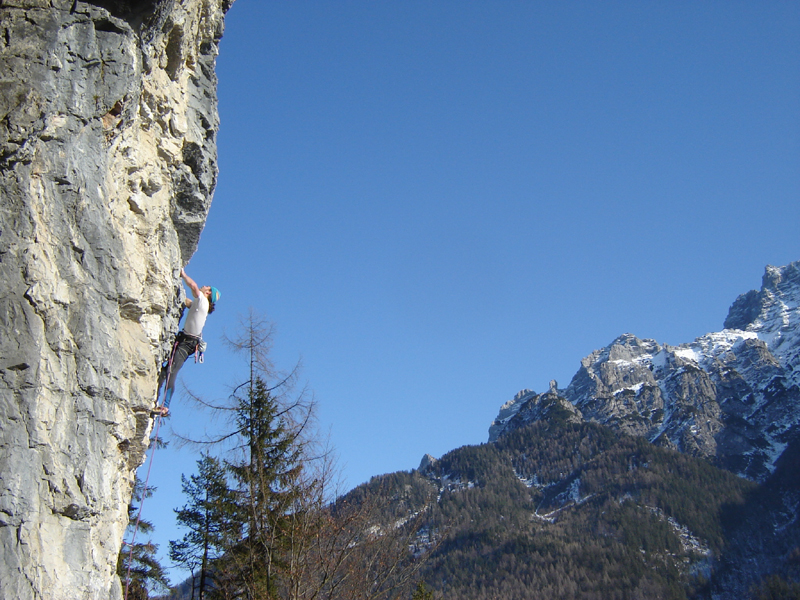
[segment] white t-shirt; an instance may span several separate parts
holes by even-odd
[[[187,334],[197,337],[201,337],[203,328],[207,317],[209,306],[209,302],[207,297],[201,293],[200,297],[192,299],[192,303],[185,321],[183,331]]]

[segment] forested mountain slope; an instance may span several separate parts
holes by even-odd
[[[382,495],[386,504],[385,527],[421,514],[424,520],[416,553],[428,559],[423,579],[444,599],[580,598],[585,599],[774,597],[759,593],[783,593],[775,597],[799,597],[800,557],[800,439],[800,359],[800,261],[783,267],[766,267],[761,290],[744,293],[732,304],[723,330],[676,347],[626,334],[582,360],[580,369],[566,389],[553,382],[544,395],[525,389],[502,407],[490,430],[489,444],[458,448],[437,459],[426,455],[417,471],[379,476],[352,493],[354,498],[369,491]]]
[[[641,438],[620,434],[599,424],[571,422],[563,400],[553,396],[542,401],[550,404],[547,418],[518,429],[494,443],[456,449],[419,471],[387,475],[373,479],[366,487],[387,497],[387,523],[421,511],[426,517],[419,544],[429,547],[428,563],[424,571],[425,581],[445,599],[536,598],[687,598],[705,591],[715,558],[724,556],[730,519],[741,511],[758,486],[697,458],[655,446]]]

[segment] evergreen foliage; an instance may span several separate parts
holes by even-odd
[[[787,581],[778,575],[771,575],[758,586],[755,586],[751,591],[751,596],[752,600],[800,600],[800,583]]]
[[[619,435],[597,424],[571,424],[565,417],[540,421],[507,434],[494,443],[460,448],[445,455],[423,473],[402,473],[375,478],[365,487],[377,490],[384,485],[387,502],[385,518],[396,518],[399,509],[427,514],[423,530],[440,532],[442,539],[423,572],[424,580],[444,599],[503,600],[564,598],[599,599],[657,598],[684,599],[697,595],[704,582],[697,576],[726,545],[721,515],[731,506],[741,504],[755,485],[697,459],[652,445],[643,440]]]
[[[304,457],[303,452],[302,427],[292,427],[287,422],[288,414],[279,407],[263,379],[258,375],[248,384],[246,396],[236,397],[234,408],[237,431],[240,441],[241,457],[227,462],[227,469],[235,483],[234,519],[242,525],[242,538],[229,551],[224,560],[227,572],[236,574],[238,583],[247,586],[249,598],[276,597],[278,574],[291,568],[291,551],[292,529],[297,511],[301,509],[300,496],[308,491],[304,488],[307,482],[301,479]]]
[[[228,485],[227,474],[223,464],[216,458],[205,453],[197,463],[197,474],[189,477],[182,476],[182,490],[189,500],[183,508],[175,510],[177,523],[189,530],[180,541],[170,541],[169,557],[174,563],[188,569],[192,574],[192,598],[196,588],[198,600],[203,600],[209,596],[213,597],[213,574],[211,564],[222,556],[225,549],[231,545],[231,540],[239,540],[242,528],[234,516],[235,497]]]
[[[434,600],[434,594],[432,590],[423,582],[419,582],[412,595],[410,600]]]
[[[136,502],[140,503],[145,499],[151,497],[155,490],[152,486],[146,488],[143,481],[136,477],[131,501],[128,507],[128,527],[126,531],[126,537],[129,541],[123,544],[117,563],[117,573],[123,585],[127,590],[127,600],[147,600],[152,592],[158,593],[165,592],[169,586],[169,581],[163,568],[156,555],[158,547],[149,540],[144,542],[136,541],[137,537],[145,536],[153,531],[153,524],[149,521],[139,518],[139,506]]]
[[[726,552],[715,566],[714,578],[709,582],[711,592],[718,596],[731,589],[744,590],[762,588],[762,592],[767,593],[769,581],[800,584],[800,520],[797,515],[800,501],[800,438],[795,435],[776,464],[776,469],[762,485],[750,491],[744,503],[726,507],[722,515],[722,521],[726,545]]]

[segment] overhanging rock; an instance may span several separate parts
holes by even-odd
[[[216,134],[218,127],[215,62],[229,0],[140,1],[6,0],[0,12],[0,328],[0,597],[20,599],[121,598],[121,585],[115,573],[134,476],[146,449],[159,360],[175,326],[180,293],[178,273],[197,248],[217,179]]]

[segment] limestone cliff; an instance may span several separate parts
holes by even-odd
[[[1,0],[0,5],[0,323],[0,599],[120,599],[122,590],[114,572],[126,520],[134,473],[143,458],[151,422],[148,413],[154,399],[158,365],[176,323],[181,291],[177,274],[196,250],[215,186],[217,116],[215,62],[229,0]]]

